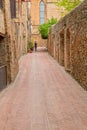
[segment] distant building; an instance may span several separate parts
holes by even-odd
[[[31,5],[30,9],[31,19],[32,33],[32,37],[35,41],[36,39],[38,43],[38,46],[46,46],[46,41],[41,39],[41,35],[40,37],[38,30],[39,25],[45,22],[49,19],[53,17],[55,18],[59,18],[60,16],[60,12],[59,14],[58,9],[56,5],[54,4],[59,0],[31,0]]]

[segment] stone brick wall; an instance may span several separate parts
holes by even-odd
[[[64,66],[65,68],[65,70],[69,71],[77,81],[81,84],[83,88],[87,89],[87,2],[86,0],[82,3],[67,15],[63,18],[53,27],[52,28],[49,35],[48,44],[48,49],[50,53],[54,56],[59,63],[59,64]],[[52,45],[54,42],[55,46],[55,47]],[[52,40],[53,35],[54,35],[54,39]]]

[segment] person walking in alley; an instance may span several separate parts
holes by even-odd
[[[34,46],[36,52],[37,50],[37,42],[35,40]]]

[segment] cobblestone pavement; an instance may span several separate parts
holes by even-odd
[[[20,60],[20,69],[16,79],[14,83],[13,83],[0,93],[0,130],[87,130],[87,92],[83,90],[77,82],[66,72],[65,71],[63,67],[59,66],[57,62],[46,52],[45,51],[43,52],[39,51],[37,52],[31,53],[22,57]]]

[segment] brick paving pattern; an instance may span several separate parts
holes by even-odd
[[[43,52],[39,51],[38,52],[29,54],[24,56],[20,59],[20,69],[16,79],[14,83],[13,83],[6,89],[1,92],[0,97],[0,130],[87,130],[87,92],[83,90],[79,84],[66,72],[65,72],[64,68],[59,65],[58,64],[47,52],[43,51]]]

